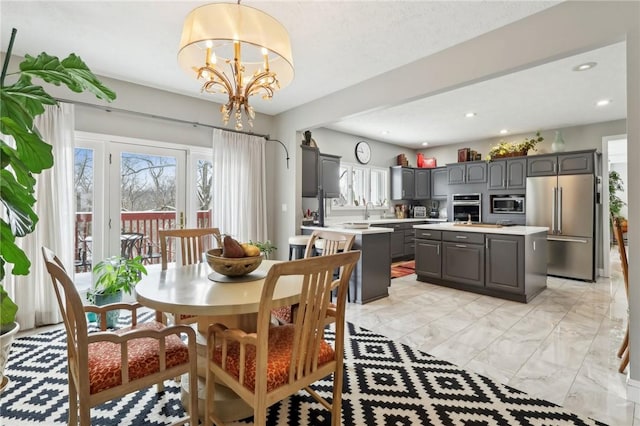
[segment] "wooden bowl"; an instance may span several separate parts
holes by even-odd
[[[263,259],[263,255],[250,257],[232,258],[222,257],[222,249],[217,248],[206,251],[206,256],[207,262],[214,271],[222,275],[233,277],[243,276],[255,271],[261,263]]]

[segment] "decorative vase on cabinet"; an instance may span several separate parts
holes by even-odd
[[[565,142],[562,135],[561,131],[556,131],[555,139],[551,147],[553,152],[563,152],[565,149]]]

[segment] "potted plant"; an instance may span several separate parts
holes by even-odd
[[[126,258],[119,256],[114,256],[97,263],[92,270],[97,277],[94,287],[87,292],[87,301],[98,306],[103,306],[108,304],[121,302],[123,291],[130,295],[136,283],[140,281],[142,274],[147,274],[147,270],[143,264],[142,256],[138,256],[133,258]],[[107,313],[107,328],[115,328],[120,314],[120,310],[114,310]],[[98,315],[98,323],[100,326],[100,318]]]
[[[63,84],[73,91],[79,93],[88,90],[101,99],[108,101],[115,99],[115,93],[103,85],[80,58],[73,54],[62,60],[43,52],[35,58],[27,54],[16,72],[7,71],[17,30],[13,29],[0,76],[0,164],[0,201],[2,206],[0,218],[0,319],[0,351],[0,361],[0,386],[7,381],[3,374],[8,351],[5,347],[19,327],[15,320],[18,307],[9,296],[2,285],[7,264],[12,264],[12,275],[28,275],[31,262],[24,252],[16,243],[16,239],[34,232],[38,217],[34,210],[36,175],[53,166],[52,146],[44,141],[33,120],[45,111],[45,105],[58,105],[57,101],[40,86],[33,83],[32,79],[37,78],[58,86]],[[7,76],[14,80],[13,84],[5,85]],[[4,135],[12,137],[14,142],[10,142]]]
[[[264,255],[265,259],[269,259],[270,255],[273,251],[277,250],[277,247],[272,244],[270,240],[266,240],[268,241],[262,242],[259,241],[255,242],[250,241],[249,243],[254,245],[257,246]]]
[[[624,191],[624,183],[617,171],[613,170],[609,172],[609,206],[611,218],[610,222],[613,223],[613,218],[620,218],[622,228],[625,233],[627,230],[627,219],[620,215],[622,207],[626,204],[617,194],[618,191]]]
[[[536,145],[544,140],[539,131],[538,131],[533,138],[527,138],[522,142],[517,143],[515,142],[506,142],[502,141],[497,145],[491,148],[486,158],[487,161],[497,158],[523,156],[527,155],[529,150],[536,150]]]

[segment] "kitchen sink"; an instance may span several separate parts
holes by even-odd
[[[507,226],[514,226],[516,225],[512,223],[500,224],[478,223],[474,223],[468,224],[464,222],[457,222],[459,223],[454,223],[453,226],[477,227],[482,228],[501,228]]]

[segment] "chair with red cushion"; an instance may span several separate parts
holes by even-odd
[[[328,255],[278,263],[270,268],[263,287],[257,321],[257,332],[248,332],[238,329],[229,329],[220,324],[211,325],[208,330],[207,343],[208,356],[206,406],[207,410],[205,423],[223,424],[214,411],[216,383],[221,383],[235,392],[254,410],[254,426],[265,425],[268,407],[303,389],[330,411],[333,426],[341,424],[341,398],[343,379],[344,319],[347,290],[351,274],[360,256],[360,251],[350,251],[332,255]],[[291,283],[296,278],[302,286],[294,323],[273,327],[270,320],[272,308],[277,306],[273,296],[280,282]],[[331,403],[319,395],[310,385],[333,373],[333,391]],[[330,322],[335,323],[335,342],[333,347],[324,338],[325,326]],[[336,305],[330,304],[330,295],[333,289],[337,289]],[[342,268],[343,272],[338,280],[334,281],[333,274],[337,268]]]
[[[623,235],[623,231],[621,221],[619,217],[613,218],[613,226],[614,234],[619,251],[626,295],[627,295],[627,301],[629,297],[628,260]],[[618,372],[623,373],[629,363],[629,329],[628,318],[627,321],[627,327],[623,341],[618,351],[617,355],[621,360]]]
[[[43,247],[42,251],[47,270],[51,277],[57,299],[63,318],[67,336],[69,403],[68,424],[87,426],[91,424],[91,408],[103,403],[156,384],[159,392],[164,389],[164,381],[188,373],[190,380],[190,407],[197,407],[197,387],[196,340],[194,330],[185,325],[167,327],[155,321],[137,324],[137,310],[143,307],[137,303],[120,303],[101,306],[84,306],[75,285],[67,274],[61,262],[50,249]],[[106,326],[106,312],[115,309],[126,309],[131,311],[132,323],[130,327],[111,332],[104,331],[89,333],[87,327],[86,312],[93,312],[102,316],[102,324]],[[198,413],[187,407],[188,414],[174,424],[198,424]],[[184,344],[180,335],[187,335],[188,344]]]

